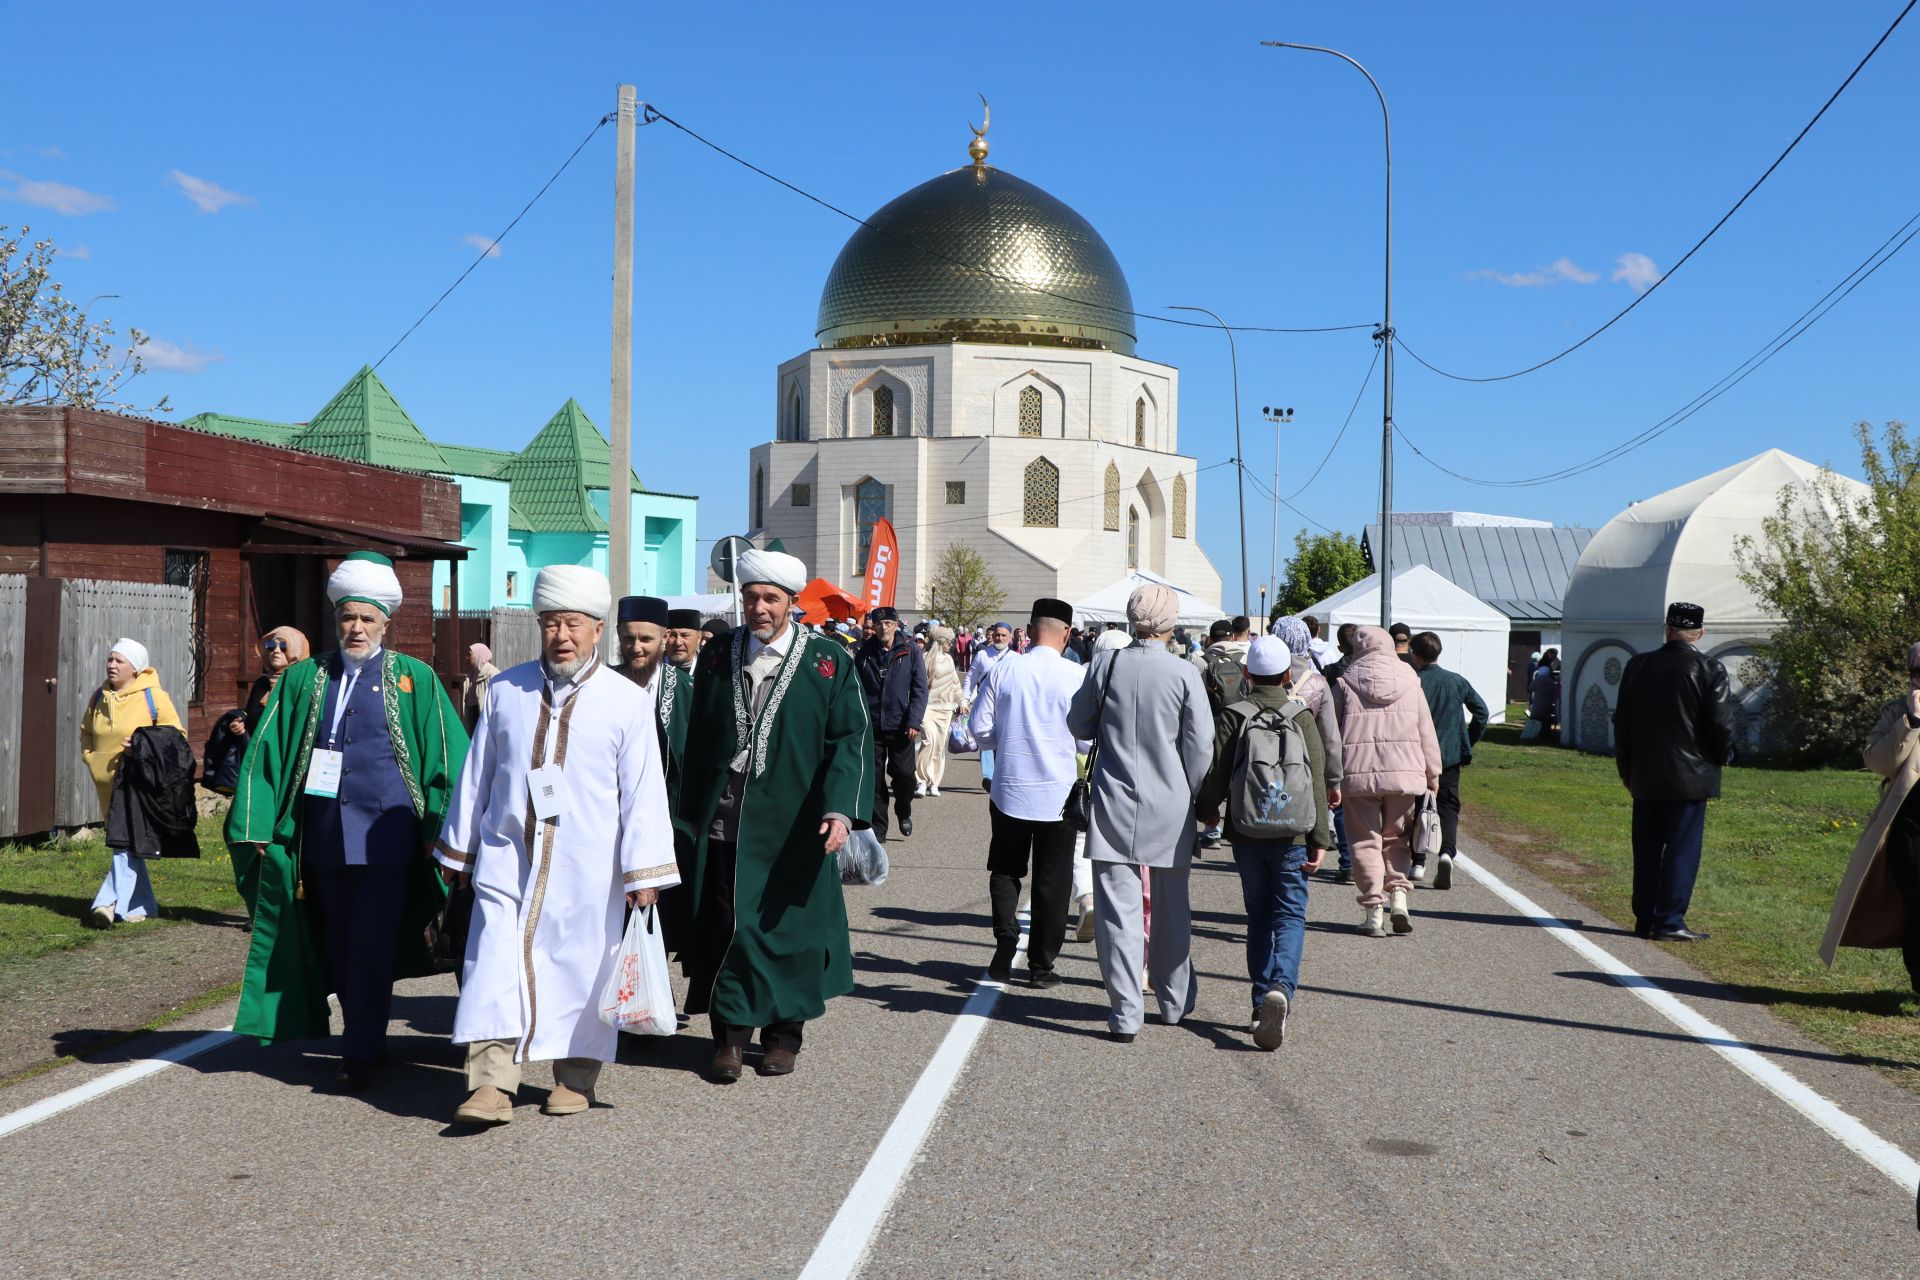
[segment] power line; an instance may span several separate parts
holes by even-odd
[[[1641,448],[1682,423],[1746,379],[1821,320],[1920,234],[1920,212],[1915,213],[1824,295],[1734,369],[1684,405],[1640,433],[1591,458],[1544,475],[1508,480],[1493,480],[1467,475],[1439,463],[1396,427],[1401,438],[1421,458],[1452,478],[1483,487],[1522,488],[1551,484],[1587,473]]]
[[[1521,377],[1551,365],[1580,349],[1612,327],[1644,302],[1694,256],[1734,215],[1789,156],[1866,66],[1920,0],[1909,0],[1905,7],[1807,123],[1767,168],[1695,244],[1644,292],[1593,331],[1560,352],[1536,363],[1512,372],[1489,376],[1462,375],[1440,368],[1418,354],[1403,341],[1399,343],[1402,350],[1431,372],[1448,379],[1473,383],[1492,383]]]
[[[1333,455],[1352,420],[1355,412],[1370,383],[1374,370],[1377,366],[1383,346],[1376,343],[1373,356],[1361,386],[1356,394],[1345,421],[1317,467],[1305,482],[1289,496],[1288,500],[1299,497],[1312,485]]]
[[[1247,475],[1258,491],[1264,494],[1267,498],[1283,505],[1324,532],[1331,534],[1338,532],[1320,522],[1304,510],[1285,498],[1281,498],[1258,477],[1249,471]]]
[[[615,118],[615,112],[604,115],[574,149],[560,166],[507,225],[478,255],[419,318],[372,365],[376,371],[393,352],[457,289],[479,264],[495,252],[500,243],[542,197],[598,132],[603,127]]]
[[[669,116],[650,103],[642,103],[646,121],[663,121],[707,148],[783,188],[862,227],[956,267],[1082,307],[1170,325],[1214,330],[1223,327],[1245,333],[1313,334],[1375,329],[1373,323],[1309,327],[1223,326],[1134,311],[1042,288],[982,265],[961,260],[880,227],[738,155]]]

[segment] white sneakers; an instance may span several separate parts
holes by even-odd
[[[1410,879],[1416,883],[1424,882],[1428,871],[1427,863],[1423,860],[1417,860],[1412,863],[1410,871]]]
[[[1279,1049],[1284,1041],[1285,1029],[1289,1011],[1289,1000],[1284,992],[1276,989],[1266,993],[1251,1031],[1254,1044],[1264,1050],[1271,1051]]]
[[[1443,854],[1438,857],[1434,877],[1433,886],[1435,890],[1450,890],[1453,869],[1454,859],[1451,854]]]
[[[1080,913],[1075,936],[1077,942],[1088,942],[1094,938],[1094,911],[1092,898],[1088,896],[1079,900]]]
[[[924,784],[917,784],[915,790],[914,794],[916,798],[925,798],[928,794],[928,790]]]
[[[1378,905],[1364,908],[1363,922],[1360,927],[1362,933],[1368,937],[1383,938],[1387,936],[1384,920],[1383,908]]]
[[[1407,934],[1413,930],[1407,900],[1407,890],[1394,890],[1389,897],[1388,914],[1391,920],[1393,932],[1397,934]]]
[[[926,795],[930,797],[939,797],[941,793],[938,786],[931,786],[926,790]]]

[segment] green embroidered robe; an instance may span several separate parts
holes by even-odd
[[[765,706],[746,734],[747,766],[739,819],[731,937],[696,935],[688,955],[690,1014],[710,1011],[732,1025],[748,1027],[820,1017],[826,1000],[853,990],[850,939],[836,857],[824,853],[820,826],[829,811],[865,827],[872,803],[874,751],[864,692],[845,648],[802,627],[777,670]],[[704,921],[709,832],[740,746],[738,719],[744,704],[745,628],[706,644],[696,662],[691,713],[676,824],[692,856],[691,918]]]
[[[225,830],[239,890],[249,908],[254,926],[233,1030],[265,1041],[326,1036],[329,1028],[327,997],[332,988],[324,950],[299,890],[304,783],[328,690],[330,654],[291,665],[277,683],[249,740]],[[428,664],[388,649],[382,656],[381,695],[391,741],[417,815],[424,852],[433,846],[466,753],[469,740],[452,702]],[[421,856],[410,875],[395,973],[402,978],[433,972],[423,936],[425,926],[445,901],[446,891],[429,858]]]

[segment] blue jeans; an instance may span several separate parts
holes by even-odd
[[[1338,849],[1338,866],[1341,871],[1352,872],[1352,854],[1345,830],[1343,811],[1339,806],[1331,809],[1332,817],[1332,827]]]
[[[1297,984],[1303,944],[1309,883],[1304,868],[1309,856],[1305,845],[1235,838],[1232,842],[1233,857],[1238,868],[1247,918],[1247,958],[1255,1012],[1269,991],[1279,989],[1291,999]]]
[[[1706,810],[1706,801],[1634,800],[1631,825],[1634,864],[1632,907],[1637,926],[1657,931],[1683,928],[1700,862]]]

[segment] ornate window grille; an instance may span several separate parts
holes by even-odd
[[[1024,437],[1038,437],[1042,436],[1042,395],[1037,387],[1029,386],[1022,389],[1019,394],[1018,434]]]
[[[1103,528],[1107,531],[1120,531],[1120,498],[1121,478],[1116,464],[1110,462],[1105,470]]]
[[[1140,564],[1140,516],[1137,508],[1129,506],[1127,516],[1127,566],[1129,570],[1137,570]]]
[[[1188,486],[1185,474],[1177,474],[1173,480],[1172,490],[1171,536],[1183,539],[1187,537],[1188,517]]]
[[[1146,407],[1144,398],[1136,398],[1134,421],[1134,443],[1136,447],[1146,448]]]
[[[877,436],[893,436],[895,432],[895,401],[893,388],[886,384],[877,385],[872,394],[872,435]]]
[[[947,481],[945,486],[946,490],[946,505],[966,505],[966,481]]]
[[[1059,527],[1059,468],[1043,457],[1035,459],[1025,470],[1023,524],[1034,527]]]
[[[868,478],[859,483],[855,488],[856,521],[858,532],[858,563],[853,567],[856,574],[864,573],[871,551],[874,523],[887,516],[887,498],[885,486],[876,479]]]

